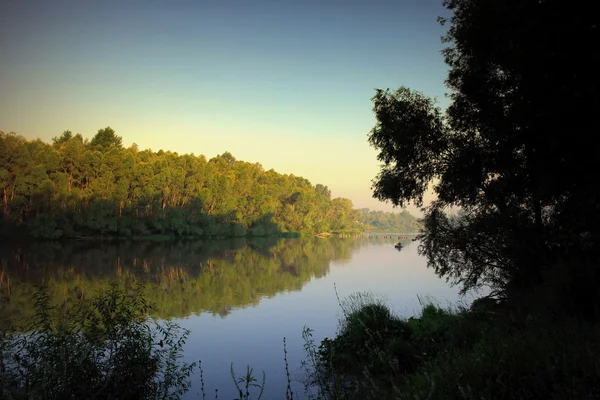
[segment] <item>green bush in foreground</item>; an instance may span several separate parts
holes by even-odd
[[[190,386],[189,376],[196,364],[180,363],[182,347],[189,332],[170,322],[158,322],[147,318],[148,306],[143,297],[141,287],[130,295],[114,286],[90,301],[74,299],[56,307],[50,306],[47,293],[42,291],[35,295],[35,317],[26,333],[15,333],[5,329],[0,340],[0,398],[9,399],[178,399]]]
[[[381,375],[397,360],[403,360],[394,367],[410,372],[414,367],[416,355],[414,349],[407,345],[407,339],[412,334],[408,323],[399,319],[392,314],[388,307],[380,302],[374,302],[365,304],[361,307],[346,313],[336,338],[332,340],[327,338],[320,344],[319,353],[320,357],[331,373],[341,373],[345,375],[352,375],[357,372],[361,372],[364,368],[368,368],[371,373]]]
[[[419,317],[402,320],[395,316],[386,305],[365,295],[353,295],[343,308],[344,313],[338,334],[334,339],[326,339],[317,347],[311,340],[310,331],[306,331],[308,358],[307,367],[311,380],[308,384],[317,390],[311,398],[332,400],[343,399],[564,399],[600,399],[600,327],[580,322],[568,317],[535,317],[531,315],[519,318],[501,314],[495,302],[477,302],[471,309],[445,310],[430,304],[425,306]]]
[[[426,362],[419,372],[409,377],[400,398],[458,399],[600,399],[600,329],[596,326],[583,326],[573,320],[563,319],[557,326],[545,321],[531,321],[528,325],[509,333],[496,331],[476,342],[469,349],[454,349]]]

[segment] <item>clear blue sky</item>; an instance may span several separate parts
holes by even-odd
[[[370,186],[378,170],[375,150],[368,146],[367,135],[374,124],[371,100],[375,88],[394,88],[404,85],[438,98],[442,106],[446,105],[444,80],[448,71],[441,56],[443,28],[435,21],[438,16],[447,14],[440,0],[370,1],[277,1],[41,0],[1,0],[0,11],[0,130],[47,141],[68,129],[90,139],[99,129],[110,125],[127,144],[137,143],[139,147],[213,156],[228,151],[241,160],[261,163],[265,168],[307,177],[311,182],[329,185],[334,196],[349,197],[357,207],[391,210],[391,206],[372,200]]]

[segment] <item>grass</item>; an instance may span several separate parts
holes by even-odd
[[[596,324],[585,323],[566,316],[558,317],[512,316],[497,311],[501,308],[495,302],[485,301],[476,302],[471,308],[444,309],[432,304],[425,305],[420,316],[406,320],[396,317],[384,303],[367,295],[355,295],[341,304],[343,313],[338,334],[334,339],[325,339],[318,347],[313,343],[307,349],[314,392],[311,398],[332,400],[343,399],[530,399],[600,399],[600,327]]]
[[[534,320],[526,327],[509,332],[493,332],[465,349],[452,349],[426,361],[418,373],[412,375],[408,378],[402,398],[415,398],[446,399],[450,398],[481,399],[591,399],[600,397],[600,361],[598,357],[600,353],[600,331],[598,327],[582,326],[577,322],[565,320],[558,326]]]

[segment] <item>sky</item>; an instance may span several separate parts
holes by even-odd
[[[437,24],[437,17],[448,15],[440,0],[291,1],[243,0],[236,1],[124,0],[0,0],[0,130],[46,141],[68,129],[91,139],[99,129],[110,125],[128,146],[136,142],[140,149],[167,150],[183,153],[204,154],[208,159],[229,150],[239,160],[261,163],[264,168],[307,178],[314,184],[321,183],[330,187],[333,196],[349,197],[356,207],[392,211],[392,206],[372,198],[371,185],[379,170],[376,152],[366,140],[375,123],[371,100],[377,88],[411,87],[437,99],[443,108],[448,104],[444,82],[448,70],[440,53],[445,28]]]

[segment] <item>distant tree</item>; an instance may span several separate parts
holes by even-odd
[[[52,139],[52,143],[53,147],[57,149],[61,147],[62,144],[70,140],[73,136],[72,132],[70,130],[66,130],[58,137],[53,137]]]
[[[366,226],[368,230],[394,232],[416,232],[419,230],[420,226],[416,218],[405,210],[399,213],[386,212],[380,211],[372,211],[367,208],[363,208],[357,211],[356,209],[358,221]]]
[[[111,127],[106,127],[106,128],[98,130],[97,134],[93,137],[90,143],[91,147],[95,149],[99,150],[103,152],[110,150],[112,148],[122,148],[122,138],[116,135],[115,131]]]
[[[236,161],[235,157],[230,153],[228,152],[224,152],[220,157],[229,163],[229,164],[234,165]]]
[[[331,192],[328,188],[328,187],[321,184],[317,184],[315,187],[316,192],[321,195],[329,199],[331,198]]]
[[[396,91],[378,90],[373,99],[377,123],[369,136],[369,143],[379,151],[378,159],[384,164],[373,185],[374,196],[401,206],[410,200],[421,206],[427,185],[433,182],[438,199],[425,210],[422,251],[439,274],[463,285],[464,291],[485,282],[500,290],[524,292],[542,281],[545,273],[559,259],[585,259],[597,262],[600,245],[600,188],[594,177],[600,173],[600,165],[597,161],[600,145],[591,132],[599,132],[600,120],[594,116],[600,104],[600,53],[591,49],[600,48],[600,28],[591,4],[572,6],[552,1],[514,0],[448,0],[443,4],[454,13],[447,21],[449,28],[444,40],[449,46],[442,52],[450,68],[447,81],[452,102],[444,115],[434,102],[418,92],[402,87]],[[462,208],[461,218],[450,218],[445,211],[451,206]]]

